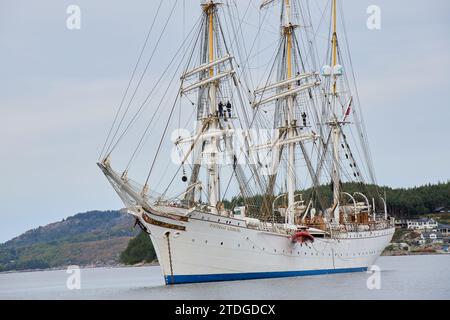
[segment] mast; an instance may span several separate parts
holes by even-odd
[[[216,157],[218,152],[218,142],[216,137],[212,137],[210,141],[210,158],[208,162],[208,187],[209,203],[214,213],[217,213],[217,207],[219,196],[218,166]],[[209,63],[214,62],[214,35],[215,31],[214,24],[214,16],[216,9],[216,3],[212,0],[211,0],[203,6],[208,18],[208,37],[209,59]],[[209,84],[209,97],[210,129],[214,130],[218,129],[218,120],[216,116],[217,111],[216,104],[216,82],[214,81]],[[214,68],[212,65],[209,70],[210,79],[214,77]]]
[[[293,22],[292,14],[295,9],[293,0],[278,0],[281,4],[281,32],[279,52],[281,52],[278,62],[278,75],[275,83],[267,82],[265,86],[254,91],[255,100],[252,105],[255,109],[273,102],[275,106],[275,125],[278,132],[270,148],[272,153],[272,168],[277,168],[283,153],[286,149],[286,190],[288,210],[287,209],[285,223],[296,224],[295,217],[297,210],[295,195],[297,183],[296,160],[296,149],[297,143],[301,146],[306,141],[317,139],[315,132],[309,132],[299,125],[296,112],[297,108],[301,109],[300,102],[301,98],[310,90],[319,86],[320,82],[315,73],[300,73],[300,65],[296,59],[298,49],[294,31],[297,27]],[[270,176],[266,194],[272,194],[277,174],[277,170]],[[259,8],[265,8],[277,0],[264,0]],[[256,147],[266,149],[267,145],[260,145]]]
[[[339,210],[340,188],[340,180],[339,159],[340,157],[339,152],[340,130],[340,124],[337,118],[338,111],[337,108],[337,92],[336,88],[337,84],[337,76],[338,75],[334,74],[332,79],[333,82],[332,87],[332,94],[333,118],[331,123],[332,129],[333,153],[333,172],[332,176],[333,186],[333,197],[334,219],[336,223],[339,223]],[[336,0],[332,0],[332,23],[333,27],[332,40],[332,66],[333,74],[336,69],[337,63],[337,23]]]
[[[204,190],[207,196],[207,201],[210,211],[215,214],[223,212],[223,206],[221,202],[220,181],[220,165],[225,153],[219,149],[223,142],[226,152],[231,161],[238,161],[229,136],[234,134],[234,119],[231,102],[233,96],[226,96],[233,83],[240,96],[236,74],[233,64],[234,57],[228,51],[219,18],[218,9],[219,3],[214,0],[202,1],[201,7],[203,12],[201,29],[199,35],[200,42],[193,45],[200,49],[200,65],[189,63],[181,77],[180,95],[184,96],[197,93],[197,118],[195,134],[186,138],[180,138],[174,143],[179,146],[189,144],[188,149],[182,162],[182,166],[191,154],[196,158],[192,169],[190,182],[186,189],[184,200],[188,206],[195,205]],[[234,162],[233,171],[236,176],[242,194],[249,198],[250,193],[244,189],[248,183],[240,164]],[[204,169],[205,186],[200,182],[200,169]],[[183,181],[188,180],[183,175]],[[226,105],[222,104],[226,100]]]
[[[337,25],[336,21],[337,19],[336,14],[337,16],[336,7],[336,0],[333,0],[332,5],[332,22],[333,26],[332,43],[332,67],[334,68],[337,64]],[[334,81],[333,84],[333,95],[337,94],[336,93],[336,81]]]
[[[288,202],[288,208],[290,208],[288,215],[288,223],[292,225],[295,221],[294,209],[296,180],[295,163],[295,143],[290,143],[288,146],[287,180]],[[286,80],[292,79],[292,37],[293,27],[291,21],[291,0],[285,0],[285,19],[286,23],[284,27],[284,31],[285,33],[287,46],[286,53],[287,57],[286,58],[287,63],[286,66]],[[294,138],[295,132],[296,121],[295,121],[293,96],[289,96],[287,101],[288,107],[288,139]],[[287,88],[290,89],[291,85]]]

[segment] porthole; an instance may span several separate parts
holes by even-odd
[[[221,242],[220,245],[223,245],[223,242]]]

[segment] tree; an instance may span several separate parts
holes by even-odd
[[[156,259],[156,254],[152,243],[149,236],[145,231],[141,231],[141,233],[134,238],[130,240],[127,247],[120,255],[120,262],[127,264],[134,264],[142,262],[151,262]]]

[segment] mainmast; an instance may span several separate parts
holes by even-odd
[[[301,201],[296,201],[295,193],[297,184],[296,160],[296,147],[307,141],[317,139],[316,133],[307,131],[306,112],[302,112],[303,124],[299,124],[298,118],[300,110],[307,107],[303,102],[305,93],[321,84],[315,72],[308,73],[300,69],[301,59],[295,32],[296,26],[293,22],[292,13],[295,9],[293,0],[279,0],[281,4],[281,38],[278,59],[278,75],[275,83],[267,83],[264,87],[256,89],[254,93],[255,97],[254,108],[259,108],[270,103],[275,105],[275,127],[278,133],[270,147],[273,159],[272,167],[277,169],[283,150],[287,151],[286,164],[286,193],[287,199],[286,222],[290,224],[296,224],[296,212],[298,215]],[[267,193],[272,194],[277,174],[276,169],[270,178]],[[260,7],[265,8],[277,0],[264,0]],[[261,145],[257,148],[265,149],[266,145]],[[302,153],[307,157],[302,147]]]
[[[295,215],[294,205],[295,199],[296,174],[295,165],[295,143],[289,143],[288,148],[287,178],[288,206],[288,223],[293,224]],[[292,79],[292,34],[294,27],[291,22],[291,0],[285,0],[285,19],[284,32],[286,39],[287,46],[286,51],[286,80]],[[287,126],[288,134],[288,139],[293,139],[296,133],[296,122],[294,110],[294,97],[289,95],[287,100],[288,108],[288,122]],[[291,85],[289,85],[287,90],[291,89]]]
[[[333,118],[330,123],[332,128],[333,146],[333,170],[332,174],[333,188],[333,197],[334,219],[337,224],[339,221],[339,210],[340,188],[340,174],[339,161],[340,157],[339,152],[340,130],[340,123],[337,117],[338,112],[337,108],[338,104],[337,89],[337,78],[339,74],[337,71],[337,23],[336,0],[332,0],[332,23],[333,27],[332,40],[332,67],[333,73],[332,82],[332,103],[333,113],[332,111]]]

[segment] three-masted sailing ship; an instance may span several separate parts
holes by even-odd
[[[168,122],[157,136],[161,141],[151,153],[154,157],[146,182],[140,185],[129,177],[129,166],[123,171],[112,169],[114,147],[123,135],[108,136],[109,147],[103,149],[98,165],[140,227],[150,235],[166,284],[282,277],[364,271],[372,265],[390,241],[394,232],[393,219],[388,216],[386,202],[375,185],[372,165],[357,97],[351,87],[339,36],[337,0],[331,0],[326,8],[330,15],[329,45],[325,65],[319,66],[314,53],[304,52],[305,43],[312,46],[314,39],[301,33],[307,22],[301,19],[302,1],[288,0],[264,0],[259,9],[271,12],[280,7],[279,37],[270,70],[264,74],[261,87],[249,88],[245,80],[245,61],[239,61],[230,49],[238,50],[239,41],[227,43],[228,28],[223,27],[222,8],[232,4],[209,0],[201,2],[201,17],[191,33],[190,49],[182,46],[186,56],[185,63],[175,101],[171,107]],[[163,192],[157,194],[151,174],[157,166],[157,158],[165,157],[164,162],[172,161],[161,149],[178,108],[187,108],[180,100],[188,101],[188,108],[194,106],[195,128],[188,136],[176,135],[174,144],[181,154],[174,175]],[[172,197],[167,194],[173,186],[183,190]],[[143,150],[142,138],[136,150]],[[368,171],[363,173],[363,160]]]

